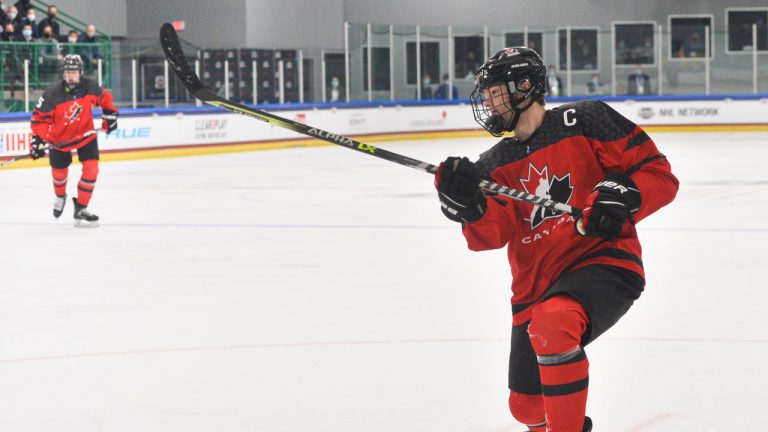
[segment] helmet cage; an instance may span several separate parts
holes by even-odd
[[[475,120],[485,129],[494,136],[501,136],[504,132],[513,130],[517,123],[521,113],[530,107],[533,102],[533,97],[547,95],[546,74],[546,69],[540,56],[533,50],[523,47],[515,47],[501,50],[489,59],[478,69],[475,79],[475,88],[470,96]],[[509,94],[507,98],[502,98],[502,103],[498,104],[498,96],[488,101],[484,91],[493,86],[504,83]],[[522,102],[530,98],[529,103],[521,107]],[[512,117],[507,116],[507,112],[512,112]]]

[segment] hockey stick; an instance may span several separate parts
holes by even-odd
[[[165,22],[160,29],[160,40],[166,59],[185,88],[196,98],[208,104],[216,106],[260,120],[268,123],[354,150],[431,174],[437,174],[437,166],[366,144],[347,137],[338,135],[300,123],[254,108],[249,107],[220,97],[202,84],[198,76],[193,72],[185,58],[176,32],[171,24]],[[578,219],[581,214],[581,209],[543,197],[538,196],[494,183],[483,179],[478,185],[485,190],[517,200],[531,203],[538,206],[572,215]]]
[[[57,145],[50,144],[42,149],[45,151],[47,151],[52,149],[65,147],[78,142],[89,136],[94,134],[98,132],[103,129],[94,129],[88,131],[77,137],[66,141]],[[10,165],[20,160],[32,157],[30,153],[24,155],[20,156],[0,162],[0,168]]]

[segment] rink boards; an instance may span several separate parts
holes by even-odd
[[[209,107],[185,108],[122,110],[118,129],[109,135],[100,134],[99,143],[106,160],[164,157],[302,146],[326,145],[320,141],[246,117]],[[280,116],[320,128],[335,134],[354,137],[362,141],[374,142],[395,139],[410,139],[464,136],[482,136],[483,132],[474,121],[470,107],[467,103],[438,104],[404,103],[359,103],[346,107],[305,105],[289,110],[281,108],[270,111]],[[700,100],[685,98],[675,99],[655,98],[648,100],[608,100],[609,105],[650,132],[659,131],[697,131],[768,130],[768,97],[737,100],[728,98]],[[22,113],[0,118],[0,159],[27,153],[31,134],[28,117]],[[34,166],[45,162],[22,161],[12,165],[16,167]],[[548,107],[558,106],[562,102],[547,102]]]

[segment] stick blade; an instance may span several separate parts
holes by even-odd
[[[199,98],[199,92],[205,88],[199,78],[190,67],[185,58],[176,31],[170,23],[166,23],[161,26],[160,33],[160,40],[166,59],[176,75],[188,91]]]

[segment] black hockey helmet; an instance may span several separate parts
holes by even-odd
[[[76,91],[80,84],[80,79],[82,79],[83,74],[84,70],[84,64],[79,54],[68,54],[64,56],[61,62],[62,67],[62,71],[72,70],[76,70],[80,72],[80,78],[77,82],[67,82],[65,78],[62,80],[65,90],[70,93]]]
[[[70,54],[65,55],[61,62],[62,66],[62,71],[67,70],[78,70],[82,75],[84,68],[84,64],[82,59],[79,54],[74,54],[70,53]]]
[[[520,114],[530,107],[536,97],[542,97],[547,94],[546,67],[538,53],[528,47],[508,47],[498,52],[492,56],[477,70],[475,78],[475,88],[471,96],[473,111],[476,121],[494,136],[500,136],[506,131],[512,131],[518,122]],[[509,92],[509,103],[504,106],[489,104],[484,91],[497,84],[505,84]],[[517,107],[527,98],[531,100],[523,107]],[[511,112],[512,116],[503,117],[507,112]],[[515,93],[519,93],[523,96],[515,98]]]

